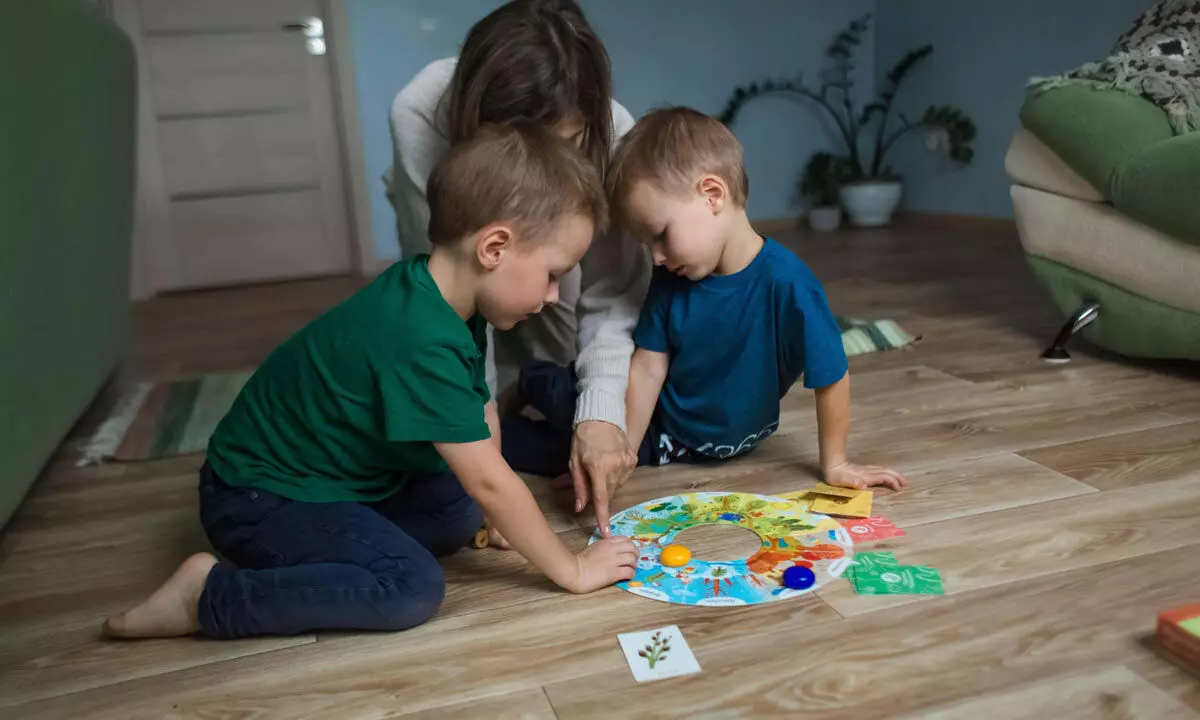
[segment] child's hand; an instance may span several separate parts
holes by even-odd
[[[899,473],[891,469],[877,466],[862,466],[847,462],[843,463],[825,471],[825,482],[830,485],[861,490],[878,486],[885,486],[898,491],[908,486],[908,481]]]
[[[623,536],[612,536],[590,545],[576,555],[577,573],[574,581],[564,587],[574,593],[588,593],[611,585],[620,580],[628,580],[634,578],[638,552],[631,538]]]

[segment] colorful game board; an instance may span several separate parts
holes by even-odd
[[[853,542],[848,531],[833,518],[808,512],[805,505],[781,498],[746,493],[698,492],[657,499],[624,510],[611,518],[612,533],[631,537],[641,552],[634,580],[618,582],[619,587],[651,599],[686,605],[725,606],[772,602],[811,592],[843,574],[853,561]],[[695,557],[683,567],[671,568],[660,564],[660,552],[685,529],[708,524],[742,527],[759,534],[763,547],[746,559],[711,563]],[[812,569],[817,579],[814,586],[801,590],[782,587],[780,579],[784,569],[798,564]],[[598,531],[590,542],[600,539]]]

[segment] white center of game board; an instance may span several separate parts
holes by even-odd
[[[731,525],[711,524],[704,524],[685,529],[673,538],[671,542],[688,548],[693,558],[710,562],[725,562],[745,559],[763,547],[762,538],[756,533],[748,529]]]

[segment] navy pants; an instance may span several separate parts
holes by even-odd
[[[482,513],[451,472],[434,475],[411,475],[400,492],[378,503],[310,503],[291,500],[259,488],[229,486],[206,464],[200,472],[200,520],[215,549],[228,560],[213,567],[200,601],[199,618],[202,634],[217,638],[235,638],[258,635],[290,635],[321,629],[403,630],[433,618],[445,595],[445,578],[436,557],[451,553],[469,543],[482,523]]]
[[[502,452],[506,461],[516,471],[554,478],[567,472],[574,428],[574,420],[578,395],[578,380],[573,366],[565,367],[548,362],[535,362],[522,368],[518,381],[518,391],[525,402],[545,416],[545,420],[534,420],[518,415],[507,415],[501,419]],[[660,434],[651,423],[638,450],[638,466],[659,464],[657,439]]]

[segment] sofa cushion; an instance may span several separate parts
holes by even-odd
[[[128,37],[108,18],[100,4],[83,0],[38,0],[34,2],[0,2],[0,67],[16,69],[0,71],[0,526],[6,521],[38,474],[125,352],[129,321],[129,277],[134,195],[136,69],[134,49]]]
[[[1087,182],[1039,139],[1021,125],[1014,137],[1005,158],[1006,171],[1015,183],[1063,196],[1091,202],[1105,202],[1106,196]]]
[[[1174,137],[1135,154],[1122,165],[1114,176],[1111,188],[1111,196],[1114,205],[1129,216],[1181,240],[1200,245],[1200,131]]]
[[[1021,186],[1013,186],[1012,193],[1016,220],[1022,244],[1028,253],[1071,267],[1155,301],[1200,314],[1200,248],[1177,240],[1130,218],[1107,205],[1080,201]]]
[[[1158,106],[1140,97],[1120,91],[1096,90],[1079,86],[1064,86],[1043,92],[1030,94],[1021,111],[1021,123],[1089,183],[1110,198],[1113,178],[1119,168],[1131,157],[1173,137],[1173,133],[1165,114]]]
[[[1097,320],[1083,330],[1083,337],[1109,350],[1130,357],[1200,360],[1200,315],[1152,300],[1073,268],[1031,254],[1027,259],[1034,273],[1062,313],[1067,316],[1086,302],[1099,302],[1100,310]]]

